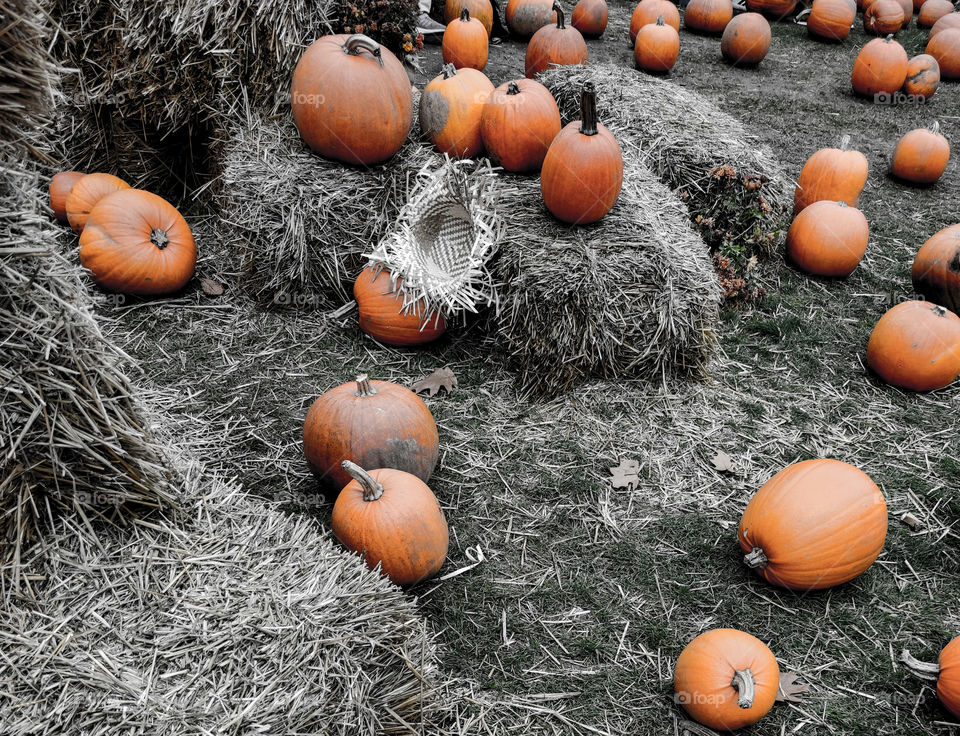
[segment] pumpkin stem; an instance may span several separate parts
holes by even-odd
[[[935,135],[939,134],[940,127],[938,121],[934,121],[930,129],[931,133]]]
[[[357,391],[354,396],[363,397],[371,396],[377,394],[376,389],[371,384],[368,377],[368,374],[360,374],[356,376]]]
[[[842,136],[839,145],[839,150],[848,150],[850,143],[851,139],[850,135],[846,134]]]
[[[461,22],[470,22],[470,13],[468,7],[463,7],[459,18]]]
[[[151,231],[150,240],[158,249],[163,250],[168,245],[169,241],[166,231],[159,228],[155,228]]]
[[[520,93],[521,91],[518,85],[514,80],[508,83],[507,93],[505,94],[511,95],[515,95]]]
[[[384,65],[380,45],[375,41],[369,37],[363,34],[353,34],[347,38],[342,48],[349,55],[358,56],[361,49],[365,49],[374,55],[382,68]]]
[[[946,315],[947,311],[943,306],[939,305],[933,305],[930,310],[938,317],[943,317]]]
[[[580,134],[591,136],[598,134],[597,122],[595,86],[593,82],[586,82],[583,86],[581,96],[581,115]]]
[[[665,25],[664,19],[664,15],[659,15],[656,22],[656,25],[661,27]]]
[[[383,485],[378,482],[366,471],[358,465],[348,460],[344,460],[341,464],[342,469],[359,483],[363,491],[363,501],[370,502],[378,500],[382,497],[384,490]]]
[[[755,680],[749,668],[742,670],[736,670],[731,685],[738,691],[738,706],[742,709],[748,709],[753,707],[755,696]]]
[[[744,556],[744,562],[750,569],[764,568],[768,565],[769,561],[762,548],[758,547],[753,547],[750,553]]]
[[[453,63],[449,63],[442,66],[442,71],[444,79],[448,79],[456,75],[457,71],[455,66]]]
[[[559,3],[555,0],[553,3],[552,8],[555,12],[557,16],[557,29],[565,29],[565,21],[564,14],[562,8]]]
[[[937,680],[940,672],[940,665],[937,663],[931,663],[923,662],[914,658],[907,649],[902,649],[900,656],[900,660],[914,676],[920,679],[931,680]]]

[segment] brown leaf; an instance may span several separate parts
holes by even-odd
[[[458,387],[458,382],[454,372],[450,368],[445,366],[436,370],[428,376],[414,383],[412,389],[417,393],[422,393],[426,391],[431,398],[442,388],[446,389],[447,393],[451,393],[454,389]]]
[[[609,468],[611,475],[610,481],[613,488],[618,489],[625,488],[629,490],[635,489],[639,484],[639,465],[638,461],[626,458],[622,458],[619,465],[614,467]]]
[[[793,673],[781,673],[776,702],[789,702],[798,703],[803,702],[799,696],[808,691],[810,687],[808,684],[799,681],[800,675]]]
[[[224,294],[224,286],[213,280],[206,278],[201,278],[200,283],[203,293],[208,296],[218,296]]]
[[[715,469],[721,472],[735,472],[735,464],[733,460],[729,455],[722,451],[720,451],[710,460]]]

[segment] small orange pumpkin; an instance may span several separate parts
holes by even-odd
[[[797,0],[746,0],[746,6],[750,11],[762,14],[775,20],[780,20],[793,13],[796,8]]]
[[[427,84],[420,99],[419,116],[421,130],[437,150],[457,158],[471,158],[483,152],[484,148],[480,128],[483,105],[495,87],[483,73],[472,68],[456,69],[453,64],[445,64],[442,73]]]
[[[922,5],[918,14],[917,21],[918,26],[926,28],[930,28],[939,20],[955,11],[954,5],[948,0],[925,0]]]
[[[841,202],[822,200],[812,204],[797,215],[787,233],[787,253],[790,260],[805,272],[815,275],[829,277],[845,277],[854,271],[865,253],[869,240],[869,226],[862,212]]]
[[[699,635],[686,646],[678,658],[674,673],[675,698],[693,719],[713,729],[732,730],[756,723],[770,711],[777,697],[780,679],[779,669],[775,656],[763,642],[751,635],[735,629],[713,629]]]
[[[56,174],[52,177],[49,186],[50,205],[56,219],[62,222],[68,222],[66,210],[66,200],[72,187],[86,175],[82,172],[76,171],[64,171]]]
[[[850,581],[868,569],[882,551],[887,531],[887,507],[880,489],[863,471],[846,463],[830,459],[812,459],[793,464],[777,473],[761,487],[748,504],[741,519],[738,536],[745,563],[770,583],[801,591],[827,588]]]
[[[444,20],[449,29],[450,24],[462,17],[463,11],[468,11],[469,17],[478,20],[484,28],[487,37],[489,38],[493,24],[493,8],[490,0],[446,0],[445,7]],[[446,40],[446,31],[443,38]]]
[[[863,47],[856,58],[852,71],[851,80],[854,91],[859,95],[874,98],[881,93],[891,95],[901,89],[906,79],[908,64],[908,57],[902,45],[895,41],[891,34],[885,38],[872,40]]]
[[[867,349],[867,361],[876,374],[888,384],[914,391],[930,391],[949,385],[960,373],[960,317],[941,306],[922,301],[907,301],[894,306],[881,317],[870,336]]]
[[[643,26],[637,36],[634,52],[634,56],[637,67],[644,70],[654,72],[665,72],[670,70],[676,63],[679,53],[680,41],[678,33],[672,26],[666,25],[662,16],[655,23]]]
[[[855,208],[867,180],[869,166],[866,157],[860,151],[848,150],[849,136],[843,136],[839,148],[823,148],[814,153],[805,164],[799,177],[794,199],[794,211],[795,215],[814,202],[822,200],[843,201]]]
[[[904,135],[897,144],[893,157],[892,168],[893,175],[902,180],[919,184],[932,184],[940,178],[946,169],[950,158],[950,147],[948,141],[939,131],[939,123],[935,121],[930,129],[917,128]]]
[[[341,464],[352,479],[339,493],[332,512],[331,526],[336,538],[350,551],[363,555],[367,565],[373,570],[379,564],[383,573],[396,585],[413,585],[435,575],[442,566],[448,550],[449,532],[445,517],[433,492],[423,481],[411,474],[396,469],[378,469],[367,472],[348,459]]]
[[[903,22],[903,10],[896,0],[873,0],[863,13],[865,31],[870,34],[886,36],[897,33],[901,29]]]
[[[920,54],[909,60],[907,76],[902,90],[907,94],[911,95],[921,101],[925,101],[934,95],[939,85],[940,78],[939,65],[935,58],[926,54]]]
[[[928,42],[934,38],[940,33],[949,29],[960,29],[960,12],[953,12],[938,19],[931,28],[928,37]]]
[[[481,133],[488,156],[497,165],[508,171],[517,172],[539,171],[550,145],[561,129],[561,118],[557,104],[549,90],[538,81],[524,78],[503,84],[492,92],[484,104],[481,120]]]
[[[641,0],[633,12],[630,25],[630,35],[631,45],[635,45],[637,35],[642,27],[647,24],[656,23],[658,18],[662,16],[666,24],[671,26],[679,32],[680,28],[680,15],[676,6],[669,0]]]
[[[156,295],[179,291],[194,274],[197,251],[192,233],[185,219],[169,202],[150,192],[127,188],[104,197],[91,210],[80,238],[80,258],[82,265],[90,271],[99,285],[114,292],[139,295]]]
[[[469,68],[482,71],[488,61],[488,35],[486,30],[478,20],[470,16],[469,9],[465,7],[459,18],[447,24],[442,41],[442,58],[445,63],[452,63],[456,69]]]
[[[937,232],[926,241],[917,252],[912,267],[912,281],[914,290],[928,300],[945,307],[956,314],[960,314],[960,223]]]
[[[505,19],[511,33],[522,38],[529,38],[542,27],[556,22],[556,17],[553,7],[553,0],[508,0],[505,10]]]
[[[608,20],[608,7],[605,0],[579,0],[571,14],[571,25],[587,37],[600,37],[605,30]]]
[[[690,0],[684,15],[684,27],[690,30],[706,34],[721,34],[733,16],[732,0]]]
[[[754,12],[740,14],[733,18],[724,30],[721,41],[721,51],[723,58],[733,65],[755,65],[760,63],[769,51],[771,40],[771,31],[769,22],[761,14]]]
[[[556,25],[547,25],[536,31],[527,46],[525,61],[525,77],[532,78],[552,65],[573,65],[586,63],[588,59],[588,50],[582,34],[575,28],[566,26],[564,14],[558,2],[554,2],[553,7],[557,17]]]
[[[937,695],[943,704],[955,717],[960,718],[960,635],[946,645],[939,655],[939,674],[937,684]]]
[[[368,266],[360,274],[354,284],[353,292],[358,308],[358,319],[361,330],[383,344],[401,347],[420,345],[438,339],[446,330],[445,319],[438,313],[424,314],[424,306],[421,300],[404,309],[404,299],[400,287],[403,280],[398,277],[394,284],[388,271],[384,268],[375,274],[373,268]]]
[[[121,190],[130,189],[130,185],[118,177],[104,173],[94,173],[83,176],[74,183],[66,197],[64,205],[68,221],[74,231],[81,233],[84,229],[88,217],[91,211],[101,199],[108,195]]]
[[[856,17],[856,4],[851,0],[814,0],[807,22],[807,29],[809,34],[822,39],[834,41],[841,41],[847,38]]]
[[[960,80],[960,28],[946,28],[928,41],[925,53],[932,56],[937,60],[940,70],[941,78],[949,80]]]

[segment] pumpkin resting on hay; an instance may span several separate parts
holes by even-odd
[[[369,266],[363,270],[354,283],[354,297],[357,303],[360,329],[378,341],[388,345],[403,347],[420,345],[438,339],[446,330],[445,320],[439,313],[423,314],[422,302],[405,306],[400,277],[394,280],[386,269],[376,270]]]

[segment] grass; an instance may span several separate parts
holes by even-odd
[[[769,296],[754,305],[724,311],[718,356],[703,382],[600,382],[546,403],[520,401],[508,372],[474,327],[451,335],[427,351],[403,352],[379,347],[360,335],[354,319],[308,310],[264,311],[238,292],[217,251],[232,244],[200,240],[200,271],[229,285],[220,301],[190,290],[173,302],[139,302],[120,306],[123,346],[141,362],[148,387],[161,394],[177,421],[166,430],[255,493],[288,498],[293,507],[328,521],[331,506],[317,495],[299,447],[301,422],[313,397],[361,371],[406,384],[448,363],[460,378],[457,393],[426,400],[439,424],[442,452],[432,483],[452,526],[447,572],[472,564],[468,549],[480,546],[486,561],[454,579],[419,586],[419,608],[440,634],[447,674],[468,679],[527,716],[526,729],[541,733],[674,733],[683,714],[671,701],[672,664],[687,641],[709,627],[735,626],[768,642],[786,671],[800,672],[813,686],[801,704],[780,705],[748,734],[939,734],[960,732],[925,684],[910,677],[895,659],[902,645],[928,661],[960,630],[957,534],[960,512],[956,420],[960,384],[930,395],[909,395],[883,385],[865,369],[864,351],[871,328],[886,308],[909,295],[912,254],[931,233],[957,220],[960,209],[960,167],[955,160],[936,187],[914,190],[885,177],[886,160],[900,134],[938,118],[947,137],[960,142],[960,85],[946,84],[927,106],[875,106],[852,97],[848,76],[857,49],[868,39],[858,26],[843,45],[809,41],[802,27],[774,23],[772,51],[757,69],[737,69],[721,62],[718,40],[681,32],[681,61],[668,77],[709,97],[772,147],[795,176],[810,153],[848,133],[870,161],[871,175],[860,204],[871,225],[870,247],[862,266],[842,283],[806,278],[775,258],[760,265],[759,277]],[[830,591],[801,596],[771,587],[740,564],[735,525],[754,490],[785,464],[818,455],[846,460],[867,471],[885,492],[891,526],[882,558],[858,580]],[[606,39],[589,42],[591,59],[630,64],[628,3],[613,0]],[[492,50],[488,74],[496,84],[518,75],[524,47],[510,42]],[[605,471],[625,456],[641,462],[639,487],[629,492],[610,489]],[[912,28],[898,36],[911,56],[922,51],[923,34]],[[709,462],[721,450],[734,457],[736,472],[720,474]],[[897,521],[908,510],[926,524],[915,533]],[[424,69],[439,69],[439,50],[427,48]]]

